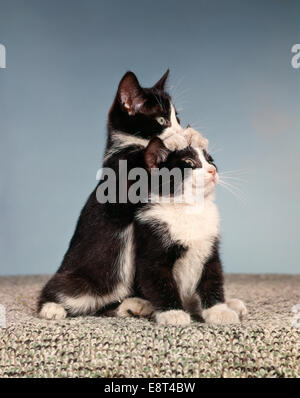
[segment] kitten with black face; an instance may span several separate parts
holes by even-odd
[[[225,302],[223,286],[223,273],[218,249],[219,243],[219,217],[217,208],[214,202],[214,192],[218,179],[217,169],[212,158],[205,149],[188,147],[182,150],[172,151],[168,150],[159,138],[153,138],[144,152],[144,167],[150,172],[152,168],[172,170],[176,168],[181,171],[182,179],[180,184],[185,184],[185,178],[193,185],[199,172],[203,172],[203,195],[204,201],[201,208],[196,208],[194,204],[172,200],[168,202],[148,203],[143,205],[136,211],[135,216],[134,228],[136,245],[135,250],[135,272],[134,293],[137,297],[126,298],[116,311],[119,316],[137,315],[148,316],[154,316],[158,324],[171,325],[188,325],[192,318],[214,324],[237,323],[246,312],[245,306],[240,300],[232,299]],[[174,200],[178,191],[172,189]],[[186,169],[190,173],[183,173]]]
[[[42,290],[38,304],[38,311],[40,316],[47,319],[60,319],[70,315],[92,314],[112,303],[116,303],[131,294],[134,275],[133,258],[134,250],[133,227],[133,218],[136,207],[130,203],[99,203],[96,198],[97,186],[88,199],[81,213],[68,249],[58,270]],[[142,88],[133,72],[127,72],[120,82],[117,93],[109,113],[107,145],[104,158],[104,166],[114,170],[118,179],[119,173],[119,160],[126,160],[128,164],[128,170],[138,165],[140,154],[148,144],[150,138],[157,135],[165,139],[166,144],[174,144],[184,138],[178,133],[182,131],[173,103],[164,88],[169,71],[151,88]]]
[[[153,136],[159,136],[164,140],[169,134],[176,135],[177,142],[180,138],[180,135],[183,131],[174,105],[170,96],[165,90],[165,86],[169,73],[169,69],[152,88],[142,88],[133,72],[127,72],[120,81],[118,88],[117,93],[109,112],[108,123],[108,137],[105,158],[106,161],[112,154],[116,153],[123,148],[134,144],[138,144],[145,147]]]

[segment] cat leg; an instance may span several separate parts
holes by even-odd
[[[223,275],[221,263],[218,251],[218,243],[216,242],[212,256],[204,266],[200,282],[197,287],[197,291],[200,297],[203,310],[202,312],[202,316],[205,322],[211,324],[218,324],[216,325],[224,324],[239,323],[239,316],[233,309],[229,308],[225,302],[224,296],[223,279]]]
[[[67,310],[62,304],[59,299],[59,291],[61,290],[62,274],[55,274],[46,284],[43,288],[40,294],[38,301],[38,317],[49,320],[58,320],[63,319],[67,317]]]
[[[79,277],[72,273],[62,272],[55,274],[47,283],[44,287],[41,293],[38,304],[38,313],[39,317],[50,320],[54,319],[57,320],[66,318],[68,314],[74,316],[79,315],[84,315],[90,313],[93,308],[96,305],[95,300],[90,293],[89,285],[84,279]]]
[[[48,319],[63,319],[68,315],[72,316],[93,315],[102,308],[110,304],[123,299],[127,296],[130,289],[124,284],[120,282],[115,284],[110,291],[102,295],[96,293],[88,280],[73,273],[66,273],[62,272],[54,275],[48,282],[43,289],[40,296],[38,304],[38,313],[41,318]]]
[[[187,326],[191,321],[190,314],[184,311],[182,305],[175,280],[173,276],[172,269],[168,266],[164,266],[156,264],[149,264],[149,269],[147,266],[144,259],[142,277],[139,278],[139,285],[144,297],[150,301],[155,310],[154,315],[155,322],[161,325],[166,325]]]

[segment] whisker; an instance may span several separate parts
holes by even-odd
[[[225,175],[225,176],[221,173],[219,173],[219,175],[221,179],[225,179],[226,182],[226,179],[235,180],[235,181],[244,182],[248,182],[247,180],[236,177],[228,176]]]
[[[233,189],[240,192],[242,195],[243,193],[243,192],[240,187],[236,186],[232,184],[227,181],[222,180],[222,178],[220,179],[221,183],[222,183],[227,186],[228,186]]]
[[[230,170],[224,171],[221,173],[226,174],[247,174],[250,172],[246,169],[238,169],[234,170]]]
[[[245,205],[247,204],[247,200],[242,190],[239,188],[220,179],[219,182],[219,184],[229,191],[234,197]]]

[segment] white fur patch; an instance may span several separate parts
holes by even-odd
[[[186,326],[190,324],[191,320],[190,315],[187,313],[181,310],[168,310],[170,311],[159,312],[161,313],[156,313],[156,322],[160,325],[167,325],[182,326]]]
[[[176,115],[175,107],[174,106],[172,102],[170,102],[170,110],[171,108],[170,117],[171,126],[170,129],[172,129],[174,131],[181,133],[183,132],[183,128],[181,126],[178,122]]]
[[[65,311],[64,307],[59,304],[52,302],[48,302],[43,305],[39,314],[40,317],[45,319],[52,320],[58,320],[66,318],[67,314],[66,309]]]
[[[107,152],[104,157],[104,161],[108,160],[111,156],[117,154],[122,150],[127,147],[129,147],[133,145],[139,145],[143,147],[144,147],[148,146],[149,140],[138,137],[134,135],[129,134],[119,131],[114,131],[111,135],[112,140],[112,144],[110,148]]]
[[[190,213],[185,211],[187,205],[180,203],[162,203],[156,204],[148,209],[137,214],[136,218],[143,223],[150,224],[153,229],[160,229],[163,223],[167,225],[171,238],[167,235],[163,235],[162,243],[166,248],[176,242],[188,248],[183,257],[176,261],[173,270],[173,275],[179,289],[180,295],[184,306],[188,299],[192,297],[202,274],[203,267],[210,255],[214,243],[219,234],[219,217],[216,205],[212,201],[208,200],[204,202],[204,210]]]
[[[160,135],[160,137],[163,141],[165,146],[170,150],[172,151],[177,150],[181,150],[185,148],[189,145],[188,142],[183,135],[183,134],[176,132],[171,131],[173,130],[166,129],[169,130],[165,132]]]
[[[134,228],[132,223],[121,233],[120,240],[121,238],[121,252],[118,260],[119,264],[120,273],[119,275],[122,282],[125,286],[131,286],[133,281],[134,275],[134,267],[133,263],[134,259],[134,249],[135,251],[134,242]],[[129,290],[128,294],[131,292]]]
[[[134,251],[133,224],[130,224],[120,235],[119,237],[121,241],[121,249],[114,268],[119,269],[119,276],[121,281],[119,282],[112,292],[106,295],[100,296],[86,294],[78,297],[69,297],[64,295],[60,295],[60,303],[73,315],[93,313],[108,304],[122,300],[131,293],[131,288],[134,276],[134,270],[133,259]]]
[[[153,228],[160,228],[161,222],[166,223],[173,241],[177,241],[188,247],[193,244],[198,247],[217,237],[219,233],[219,216],[217,208],[214,202],[209,200],[204,200],[204,208],[198,212],[192,212],[188,211],[189,205],[182,203],[159,203],[155,204],[146,210],[143,210],[137,213],[136,218],[142,222],[150,223]],[[165,241],[166,246],[172,242]]]
[[[117,316],[122,317],[129,317],[133,315],[137,316],[146,317],[150,317],[154,310],[154,309],[151,303],[147,300],[142,299],[137,297],[133,297],[129,298],[126,298],[120,305],[117,309],[116,314]]]
[[[183,257],[177,260],[173,268],[173,275],[179,290],[181,300],[185,309],[187,301],[194,295],[198,283],[201,277],[203,269],[203,264],[206,258],[201,251],[201,249],[189,248]]]
[[[203,137],[201,133],[190,127],[189,127],[184,130],[183,134],[189,145],[196,148],[207,149],[208,147],[208,140],[204,137]]]
[[[230,299],[226,301],[227,306],[238,314],[239,318],[242,319],[247,313],[248,312],[246,307],[242,300],[236,299]]]
[[[219,325],[224,324],[228,324],[239,323],[239,318],[236,312],[230,309],[226,304],[223,303],[215,305],[209,309],[203,310],[202,315],[206,323]]]

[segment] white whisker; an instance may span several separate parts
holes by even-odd
[[[230,192],[240,201],[245,205],[247,204],[247,200],[245,196],[243,191],[238,187],[232,185],[227,182],[226,182],[220,178],[218,183]]]
[[[225,176],[221,173],[219,173],[219,175],[221,179],[225,179],[226,182],[226,179],[233,180],[240,182],[248,182],[247,180],[236,177],[228,176],[225,175]]]

